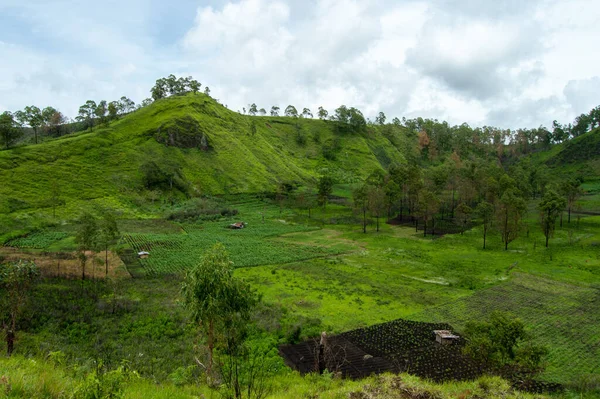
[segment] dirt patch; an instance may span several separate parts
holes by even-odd
[[[0,255],[4,262],[11,261],[25,260],[34,261],[39,268],[43,277],[61,277],[75,279],[80,279],[82,275],[81,264],[77,252],[29,252],[15,248],[5,247],[0,248]],[[104,252],[93,253],[87,250],[86,255],[88,257],[85,270],[86,278],[93,278],[104,279],[106,276],[106,256]],[[111,251],[108,251],[108,277],[115,278],[129,278],[130,276],[119,256]]]

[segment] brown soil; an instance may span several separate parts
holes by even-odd
[[[0,257],[4,258],[4,261],[16,261],[20,259],[34,261],[39,268],[43,277],[62,277],[76,279],[80,279],[82,275],[81,265],[77,252],[30,252],[16,248],[2,247],[0,250]],[[85,270],[86,278],[94,278],[103,279],[106,277],[105,254],[104,252],[93,253],[87,250],[86,254],[88,258],[86,263]],[[115,278],[129,278],[130,276],[118,255],[112,251],[108,251],[108,277]]]

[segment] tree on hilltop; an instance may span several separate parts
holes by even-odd
[[[271,110],[270,111],[271,116],[279,116],[280,107],[276,106],[272,106]]]
[[[253,103],[249,106],[248,113],[249,115],[255,116],[258,111],[257,106],[255,103]]]
[[[298,112],[296,108],[292,105],[288,105],[285,110],[285,116],[288,117],[298,117]]]
[[[22,130],[18,128],[13,116],[10,112],[6,111],[0,114],[0,139],[4,147],[8,149],[15,143],[22,134]]]
[[[321,106],[318,109],[318,115],[319,119],[323,120],[327,119],[328,115],[328,111],[326,110]]]

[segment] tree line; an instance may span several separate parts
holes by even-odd
[[[577,200],[582,196],[581,179],[572,177],[557,179],[543,173],[544,168],[537,168],[528,163],[511,167],[507,171],[495,163],[487,163],[481,160],[473,161],[463,161],[455,155],[444,163],[425,169],[415,163],[398,165],[393,163],[387,170],[377,169],[356,185],[352,192],[352,208],[360,221],[362,231],[366,234],[368,226],[374,223],[376,231],[379,231],[381,218],[395,223],[414,226],[416,231],[423,230],[423,236],[450,233],[463,233],[476,221],[482,225],[482,246],[485,250],[488,235],[492,230],[499,233],[505,250],[523,233],[529,234],[529,227],[523,223],[527,215],[529,199],[538,199],[537,211],[541,231],[545,237],[545,246],[548,247],[558,222],[563,227],[563,215],[567,213],[565,223],[570,224]],[[331,195],[335,181],[330,175],[323,175],[317,181],[315,186],[298,192],[289,184],[280,184],[274,198],[282,203],[286,200],[295,207],[308,211],[311,218],[311,210],[320,206],[325,208]]]

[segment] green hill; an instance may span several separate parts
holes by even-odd
[[[57,212],[66,218],[85,201],[120,208],[125,212],[137,213],[129,202],[144,189],[144,172],[170,178],[170,183],[192,195],[273,191],[280,182],[304,184],[314,181],[321,173],[329,173],[339,182],[350,182],[364,177],[375,168],[386,167],[392,162],[404,162],[402,145],[371,129],[358,133],[341,132],[335,122],[301,118],[246,116],[230,111],[208,96],[201,94],[165,98],[132,113],[107,127],[64,137],[33,146],[25,146],[0,153],[0,214],[14,213],[21,214],[45,208],[45,213],[58,197],[63,204]],[[146,180],[147,186],[153,184],[160,190],[160,184]],[[171,187],[162,187],[163,194]]]
[[[564,175],[569,174],[577,174],[589,180],[595,180],[600,178],[600,128],[597,129],[558,145],[553,146],[549,151],[542,152],[535,154],[533,158],[538,163],[546,166]]]

